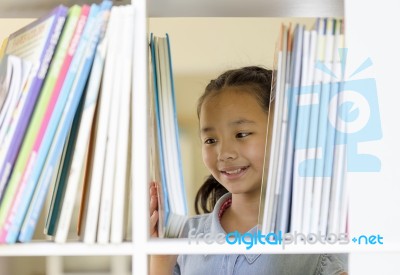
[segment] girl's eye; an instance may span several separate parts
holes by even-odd
[[[236,135],[236,138],[243,138],[248,136],[252,134],[250,133],[245,132],[241,133],[237,133]]]
[[[204,144],[212,144],[216,142],[216,140],[211,138],[207,139],[204,141]]]

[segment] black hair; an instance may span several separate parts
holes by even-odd
[[[205,100],[211,96],[215,96],[225,88],[232,87],[243,87],[243,91],[253,95],[257,100],[264,111],[268,114],[270,98],[270,93],[272,81],[272,71],[258,66],[250,66],[237,69],[229,70],[220,75],[219,77],[213,80],[207,85],[203,94],[198,100],[197,111],[198,119],[200,116],[201,108]],[[195,198],[195,210],[198,215],[202,212],[207,213],[212,212],[215,205],[219,198],[228,192],[211,174],[203,184],[198,191]]]

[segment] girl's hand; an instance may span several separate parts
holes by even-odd
[[[177,259],[177,255],[151,255],[150,260],[150,275],[168,275],[173,274],[174,267]],[[157,184],[153,181],[150,185],[150,237],[158,237],[158,228],[157,224],[159,219],[158,206]]]
[[[150,183],[150,236],[153,237],[158,237],[158,217],[159,219],[158,210],[158,203],[157,186],[155,182]]]

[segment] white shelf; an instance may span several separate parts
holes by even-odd
[[[300,1],[296,0],[249,0],[245,1],[241,0],[184,0],[149,0],[149,16],[152,17],[341,17],[344,15],[343,0],[304,0]]]
[[[34,242],[21,244],[5,245],[0,245],[0,255],[3,256],[106,256],[130,256],[134,254],[135,249],[133,243],[109,244],[102,245],[98,244],[89,245],[80,242],[60,244],[48,241],[50,242]]]

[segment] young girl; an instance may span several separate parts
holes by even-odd
[[[203,160],[211,174],[196,195],[196,210],[199,214],[199,205],[206,214],[196,216],[188,220],[182,232],[180,237],[196,236],[209,233],[215,236],[220,233],[226,234],[233,231],[257,233],[257,226],[266,136],[272,72],[263,68],[253,66],[228,71],[209,83],[199,101],[197,111],[200,124],[200,134]],[[151,256],[150,274],[285,274],[346,274],[347,261],[344,255],[254,255],[191,255],[169,256]],[[157,206],[157,193],[153,184],[150,189],[151,196],[150,205],[151,216],[150,218],[151,236],[157,236],[156,225],[158,219]]]

